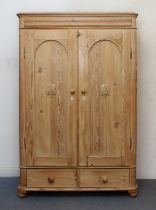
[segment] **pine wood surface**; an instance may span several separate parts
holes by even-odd
[[[23,28],[31,29],[32,28],[40,29],[59,28],[111,28],[136,28],[136,23],[135,18],[136,20],[137,14],[135,13],[19,13],[18,16],[20,19],[20,23],[19,27],[22,29]]]
[[[20,24],[20,118],[20,184],[18,188],[18,193],[20,197],[24,197],[28,191],[41,190],[53,191],[58,190],[73,190],[77,191],[98,190],[127,190],[130,196],[134,197],[137,195],[136,172],[136,117],[137,73],[136,60],[136,20],[137,14],[133,13],[58,13],[23,13],[18,15]]]

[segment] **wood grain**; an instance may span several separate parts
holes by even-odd
[[[20,18],[20,29],[25,28],[29,29],[34,28],[38,29],[61,28],[136,28],[136,24],[135,19],[138,15],[135,13],[35,13],[19,13],[18,15]]]
[[[128,169],[120,170],[117,169],[113,170],[112,169],[108,170],[102,169],[103,170],[95,169],[91,170],[87,169],[88,170],[83,169],[85,170],[80,170],[80,187],[90,187],[90,186],[99,188],[102,187],[107,187],[105,188],[114,187],[128,187],[129,185],[129,171]]]
[[[28,165],[46,165],[51,166],[76,164],[77,159],[77,155],[74,149],[77,143],[76,128],[77,130],[77,119],[76,115],[77,101],[76,95],[77,87],[77,79],[76,81],[77,70],[76,65],[77,65],[75,53],[69,53],[75,51],[76,45],[67,43],[73,43],[73,32],[67,31],[39,31],[29,30],[27,33],[27,40],[25,41],[27,46],[27,52],[32,52],[27,55],[28,68],[26,89],[27,93],[27,107],[29,107],[27,113],[29,125],[27,133],[29,141],[27,143],[27,147]],[[53,87],[56,91],[56,95],[48,95],[48,91],[50,91]],[[75,94],[72,101],[70,89],[75,88]],[[71,125],[74,129],[74,133],[71,129]],[[72,83],[70,81],[72,77]]]
[[[136,119],[137,76],[136,55],[136,13],[18,13],[20,32],[20,125],[20,184],[17,189],[19,197],[25,197],[28,191],[127,191],[131,197],[136,197],[137,193],[136,174],[136,132],[137,134]]]
[[[79,134],[80,150],[79,148],[80,159],[79,163],[81,166],[86,165],[87,167],[87,160],[90,165],[100,166],[100,164],[106,164],[106,159],[108,159],[107,165],[127,165],[129,160],[129,146],[130,130],[129,123],[130,125],[129,106],[130,96],[129,92],[130,88],[128,78],[130,74],[130,56],[129,52],[130,44],[129,31],[115,30],[104,31],[102,30],[80,30],[79,45],[79,63],[80,75],[79,86],[81,90],[85,90],[87,94],[83,95],[79,89],[79,96],[80,100],[79,105],[79,119],[80,121]],[[110,95],[100,95],[101,86],[107,86]]]
[[[48,188],[63,187],[76,187],[76,170],[60,169],[33,169],[29,169],[27,173],[28,173],[28,177],[27,184],[28,187],[44,187]],[[53,178],[53,181],[48,181],[51,179],[49,179],[50,177]]]

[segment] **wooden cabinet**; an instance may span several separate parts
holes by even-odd
[[[137,196],[136,173],[136,20],[137,14],[131,13],[77,13],[73,14],[67,13],[35,13],[18,14],[20,21],[20,184],[18,188],[18,192],[19,196],[24,197],[28,191],[55,191],[64,190],[68,191],[113,190],[128,191],[131,196]]]

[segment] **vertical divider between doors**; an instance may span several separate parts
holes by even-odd
[[[77,38],[77,166],[79,166],[79,37],[77,37],[77,32],[79,32],[79,29],[78,29],[75,35]],[[79,179],[79,173],[77,173],[78,177],[78,181]]]

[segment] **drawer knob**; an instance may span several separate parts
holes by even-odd
[[[55,179],[55,178],[50,176],[51,177],[48,177],[49,184],[50,183],[54,183]]]
[[[103,184],[108,182],[108,177],[106,176],[101,177],[99,178],[99,182]]]

